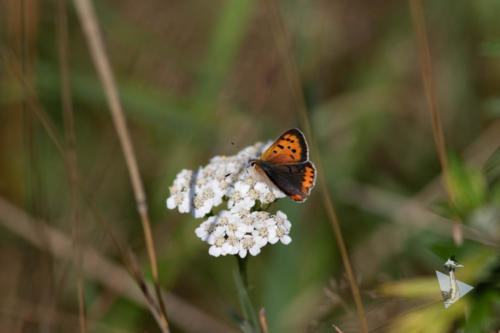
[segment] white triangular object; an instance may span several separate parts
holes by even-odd
[[[458,280],[457,281],[458,288],[459,290],[460,298],[464,296],[474,288],[475,287],[473,287]]]
[[[440,271],[435,270],[437,276],[441,292],[442,291],[448,291],[450,288],[450,283],[449,276],[440,272]]]
[[[441,291],[444,292],[448,292],[450,289],[450,277],[447,275],[440,272],[436,270],[436,273]],[[454,301],[456,302],[457,300],[461,298],[473,289],[473,287],[458,280],[456,280],[459,294],[459,297]],[[446,303],[445,301],[444,305],[446,309],[454,303]]]

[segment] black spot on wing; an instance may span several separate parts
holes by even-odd
[[[306,141],[304,135],[299,129],[295,128],[289,130],[282,134],[278,140],[283,140],[288,142],[293,143],[298,139],[298,143],[301,148],[300,155],[297,159],[293,158],[291,158],[295,160],[298,162],[304,162],[308,160],[308,149]],[[290,150],[291,146],[286,147]],[[297,152],[292,150],[293,154]]]

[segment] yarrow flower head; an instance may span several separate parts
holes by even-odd
[[[203,241],[210,245],[209,254],[216,257],[223,255],[236,254],[243,258],[250,254],[256,256],[267,243],[274,244],[279,241],[284,244],[288,244],[292,241],[289,235],[291,224],[284,213],[279,210],[275,215],[260,209],[265,206],[286,195],[272,184],[258,175],[250,165],[250,160],[257,159],[271,143],[266,144],[258,143],[244,149],[234,156],[214,156],[206,166],[200,167],[196,171],[184,170],[178,173],[170,189],[170,196],[166,201],[167,208],[172,209],[177,208],[180,213],[190,213],[196,218],[203,218],[208,217],[195,231],[196,235]],[[217,206],[217,213],[213,213]]]

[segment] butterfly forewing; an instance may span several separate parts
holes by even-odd
[[[297,129],[291,129],[283,133],[262,155],[260,160],[270,162],[276,165],[304,162],[308,160],[308,147],[303,133]]]

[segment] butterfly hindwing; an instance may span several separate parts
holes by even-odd
[[[263,161],[258,161],[256,164],[276,186],[293,200],[301,202],[305,200],[309,194],[312,187],[314,186],[316,177],[316,171],[312,162],[308,161],[299,163],[275,165],[269,162]]]
[[[308,161],[308,147],[304,135],[300,130],[295,128],[289,130],[284,133],[262,154],[261,159],[263,161],[267,161],[277,165],[280,164],[290,164]]]

